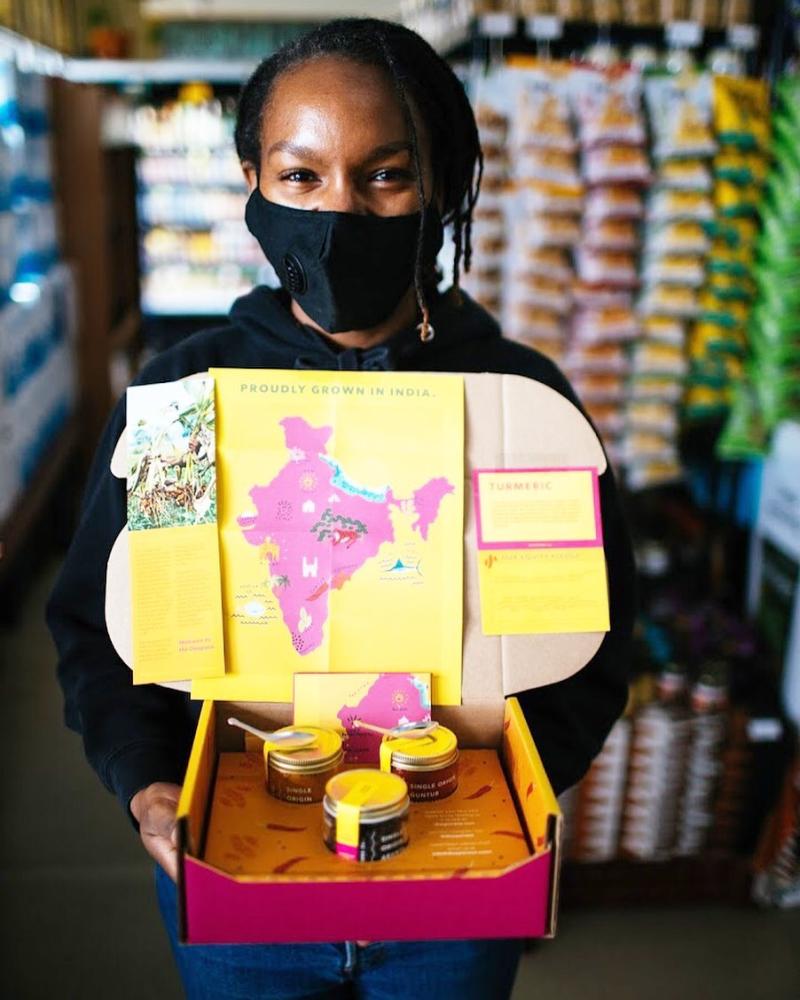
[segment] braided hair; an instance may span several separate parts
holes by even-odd
[[[343,18],[314,28],[261,62],[242,89],[238,105],[234,142],[240,161],[260,165],[262,118],[276,80],[286,71],[319,57],[334,56],[384,70],[394,85],[409,131],[420,209],[420,218],[414,274],[415,293],[422,316],[420,332],[423,341],[432,338],[425,287],[429,277],[423,273],[423,251],[426,213],[418,135],[411,109],[412,101],[430,137],[435,187],[442,193],[442,223],[452,226],[454,245],[454,286],[458,288],[461,269],[468,272],[472,258],[471,231],[473,210],[478,196],[483,168],[483,161],[475,118],[464,88],[445,60],[418,34],[396,23],[370,18]]]

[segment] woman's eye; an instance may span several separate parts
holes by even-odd
[[[280,175],[280,180],[292,183],[308,183],[312,182],[316,179],[316,175],[311,171],[300,168],[287,171]]]
[[[371,176],[372,180],[380,182],[410,182],[414,180],[414,175],[412,171],[400,168],[384,168],[375,172]]]

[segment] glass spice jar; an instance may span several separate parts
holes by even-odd
[[[299,728],[315,737],[312,744],[293,749],[288,746],[278,748],[268,742],[264,744],[264,752],[268,791],[273,797],[290,803],[305,804],[323,801],[326,783],[339,771],[343,758],[342,738],[336,731],[312,726],[291,726],[277,732],[295,731]]]
[[[456,735],[446,727],[438,726],[425,736],[414,738],[385,736],[380,747],[380,762],[382,771],[390,771],[402,777],[408,786],[409,799],[413,802],[436,801],[451,795],[458,787],[458,745]]]
[[[339,773],[328,782],[323,801],[323,840],[329,850],[344,858],[361,862],[384,860],[397,854],[407,846],[409,841],[408,822],[409,800],[407,786],[400,777],[374,769],[354,769]]]

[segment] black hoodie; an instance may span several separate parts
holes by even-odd
[[[110,474],[110,459],[126,423],[124,396],[110,417],[92,467],[80,522],[47,609],[47,619],[59,652],[59,678],[64,691],[66,725],[82,734],[87,757],[108,789],[115,793],[126,810],[134,793],[154,782],[182,782],[198,708],[185,694],[154,685],[133,686],[130,671],[113,649],[105,625],[105,570],[112,544],[126,521],[125,482]],[[149,362],[136,380],[138,384],[174,380],[213,367],[339,369],[510,373],[537,379],[577,404],[568,382],[553,363],[532,350],[502,338],[498,326],[490,316],[464,294],[460,303],[452,292],[434,299],[430,315],[436,338],[424,344],[412,327],[371,350],[342,349],[292,318],[285,295],[260,286],[234,304],[227,325],[197,333]],[[634,612],[634,571],[631,550],[610,467],[600,478],[603,533],[609,577],[611,629],[592,661],[572,678],[520,694],[520,702],[557,794],[582,777],[626,703],[628,672],[628,648]]]

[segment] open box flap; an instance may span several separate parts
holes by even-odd
[[[462,705],[501,703],[505,695],[563,680],[587,665],[605,637],[603,632],[496,636],[482,634],[476,553],[476,528],[470,481],[473,468],[526,468],[595,467],[600,475],[606,470],[606,459],[598,439],[588,421],[571,402],[546,385],[518,375],[464,374],[466,408],[465,437],[465,468],[464,599]],[[106,615],[110,638],[121,658],[131,665],[129,566],[124,528],[110,555],[107,572]],[[124,435],[112,457],[112,471],[119,476],[125,468]],[[180,682],[168,686],[185,688]]]

